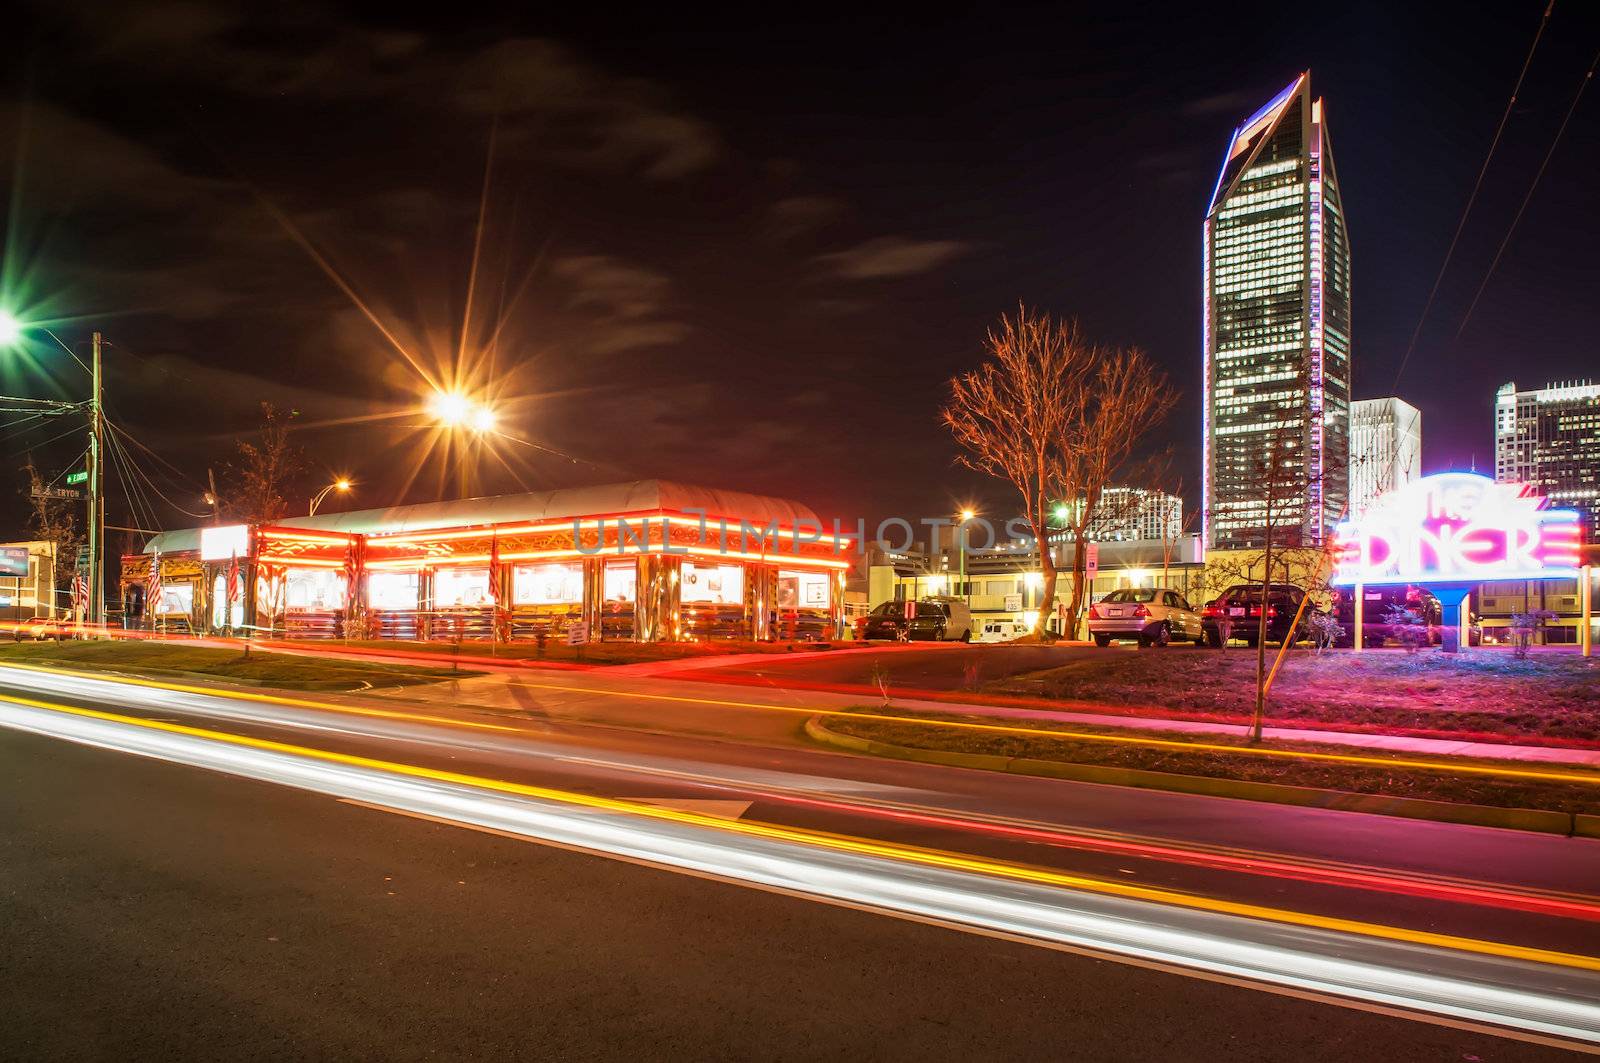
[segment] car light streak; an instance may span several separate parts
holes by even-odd
[[[578,686],[515,680],[515,685],[530,689],[572,694],[755,710],[809,716],[843,717],[854,720],[1046,738],[1258,757],[1348,764],[1383,769],[1403,768],[1534,781],[1600,786],[1600,772],[1550,770],[1408,758],[1394,758],[1158,738],[939,719],[914,718],[825,708],[745,702],[690,695],[671,695],[615,688]],[[250,692],[228,690],[227,696],[332,711],[351,711],[345,705]],[[114,682],[192,693],[217,694],[210,688],[117,676]],[[72,675],[84,679],[105,679],[80,672],[6,662],[1,668]],[[440,719],[436,722],[471,726],[465,722]]]
[[[0,708],[0,723],[20,730],[201,767],[639,861],[953,924],[1303,990],[1600,1044],[1600,959],[1268,909],[933,851],[785,828],[723,820],[682,810],[577,794],[49,703],[9,697]]]
[[[237,703],[232,692],[187,693],[158,685],[144,686],[44,672],[25,676],[14,685],[52,694],[89,698],[118,697],[123,704],[235,722],[392,741],[418,742],[477,752],[568,763],[661,778],[701,787],[731,790],[766,801],[1077,850],[1120,855],[1254,876],[1298,881],[1600,922],[1600,902],[1596,898],[1286,856],[1013,820],[967,812],[956,815],[918,805],[865,796],[860,783],[851,783],[849,801],[838,798],[841,779],[803,777],[810,788],[794,785],[795,776],[745,770],[709,775],[707,765],[639,755],[626,760],[573,756],[565,749],[537,744],[525,729],[413,714],[329,705],[329,709],[378,719],[356,721],[250,701]],[[479,734],[477,728],[515,733],[518,741]],[[473,730],[461,736],[447,729],[458,722]],[[444,724],[442,730],[418,725]],[[867,787],[892,792],[892,787]]]

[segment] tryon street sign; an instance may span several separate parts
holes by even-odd
[[[1337,534],[1339,567],[1333,582],[1337,585],[1477,583],[1494,580],[1573,578],[1578,574],[1581,529],[1576,511],[1546,508],[1547,501],[1526,484],[1497,482],[1473,473],[1445,473],[1422,478],[1380,497],[1360,519],[1340,523]]]
[[[41,487],[32,490],[31,495],[38,498],[47,498],[77,500],[82,498],[82,492],[67,488]]]

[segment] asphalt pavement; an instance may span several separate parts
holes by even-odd
[[[398,815],[271,784],[0,729],[0,775],[9,783],[0,810],[0,1057],[11,1059],[615,1059],[1552,1060],[1571,1056],[1551,1048],[939,927]]]

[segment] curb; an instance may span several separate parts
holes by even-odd
[[[853,752],[911,761],[1022,775],[1362,813],[1600,839],[1600,815],[1488,806],[1416,798],[1392,797],[1302,786],[1221,779],[1146,770],[1080,764],[998,755],[922,749],[886,743],[838,733],[823,725],[821,716],[812,716],[804,724],[805,735],[821,744]]]

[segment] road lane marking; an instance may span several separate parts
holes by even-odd
[[[1093,893],[1354,935],[1589,971],[1600,971],[1600,958],[1312,914],[1199,896],[1174,890],[1110,881],[947,852],[790,827],[713,817],[692,812],[389,761],[74,706],[45,702],[6,694],[0,701],[30,708],[336,764],[549,801],[570,806],[603,809],[770,840],[1051,887]]]

